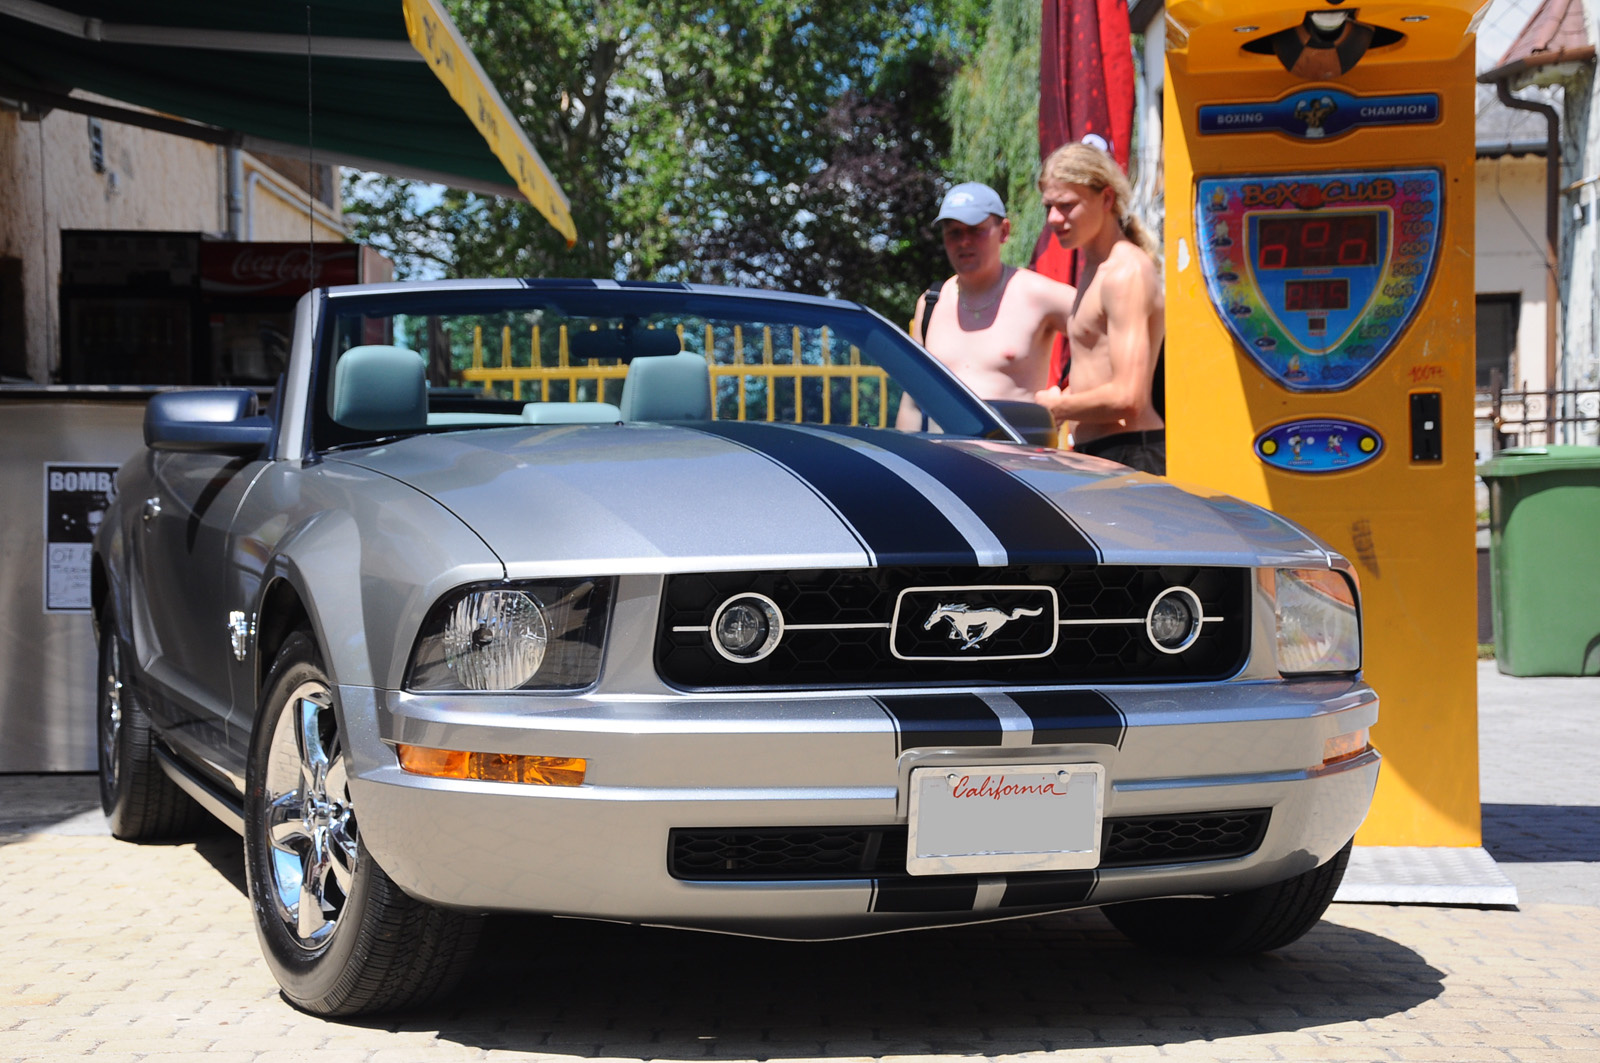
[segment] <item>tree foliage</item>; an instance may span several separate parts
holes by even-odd
[[[1005,199],[1014,230],[1001,255],[1011,265],[1028,265],[1045,219],[1036,183],[1040,163],[1038,142],[1041,18],[1037,0],[993,0],[988,9],[987,27],[975,58],[951,82],[945,105],[951,129],[950,173],[955,181],[981,181],[998,190]]]
[[[906,0],[745,0],[702,1],[446,0],[462,34],[570,198],[580,242],[572,249],[525,203],[448,189],[438,198],[405,181],[359,177],[346,184],[346,211],[356,235],[397,256],[403,275],[582,276],[754,283],[863,300],[900,319],[922,286],[942,268],[942,250],[928,220],[947,181],[941,164],[949,150],[949,130],[939,103],[974,33],[973,1],[919,3]]]

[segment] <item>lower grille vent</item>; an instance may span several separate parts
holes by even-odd
[[[879,878],[905,876],[907,827],[893,826],[878,828],[751,829],[680,828],[670,831],[669,868],[674,878],[696,881],[776,880]],[[1101,868],[1114,868],[1236,858],[1256,851],[1266,831],[1269,809],[1110,819],[1104,825]]]

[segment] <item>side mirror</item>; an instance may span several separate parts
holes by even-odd
[[[988,404],[1029,444],[1044,447],[1056,447],[1059,437],[1058,430],[1050,413],[1044,406],[1031,402],[1019,400],[990,400]]]
[[[271,419],[258,414],[257,396],[253,390],[241,388],[165,391],[152,397],[146,408],[143,431],[146,447],[158,450],[242,454],[258,452],[270,442],[272,431]]]

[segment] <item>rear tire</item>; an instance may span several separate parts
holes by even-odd
[[[391,880],[362,844],[350,793],[346,752],[333,705],[333,688],[310,634],[297,630],[284,642],[265,684],[248,760],[244,839],[249,895],[263,953],[286,999],[297,1008],[319,1015],[352,1016],[420,1006],[452,990],[471,962],[482,920],[475,915],[442,909],[409,897]]]
[[[1129,939],[1142,946],[1163,952],[1209,956],[1236,956],[1276,950],[1298,940],[1320,920],[1341,883],[1354,841],[1348,842],[1331,860],[1311,871],[1271,885],[1216,898],[1137,901],[1106,906],[1103,911],[1110,922]]]
[[[108,613],[101,625],[96,714],[100,799],[114,838],[136,841],[186,836],[196,833],[204,826],[207,813],[163,772],[154,749],[155,735],[124,664],[122,646],[117,637],[114,617]]]

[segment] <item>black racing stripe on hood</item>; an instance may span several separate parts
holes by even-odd
[[[1008,695],[1033,721],[1033,745],[1083,743],[1109,745],[1120,748],[1126,729],[1126,717],[1109,698],[1097,691],[1091,690],[1035,691],[1008,691]]]
[[[809,426],[824,431],[850,436],[888,451],[929,473],[960,498],[990,529],[1004,546],[1011,564],[1056,563],[1099,563],[1099,549],[1075,523],[1033,488],[1004,469],[972,453],[928,439],[899,432],[841,426]]]
[[[1002,738],[1000,719],[977,694],[886,695],[875,699],[895,720],[900,751],[914,747],[973,746],[999,746]]]
[[[878,565],[976,565],[978,559],[972,545],[924,494],[887,468],[845,445],[809,433],[758,422],[715,421],[691,427],[749,448],[786,467],[831,503],[872,551]]]

